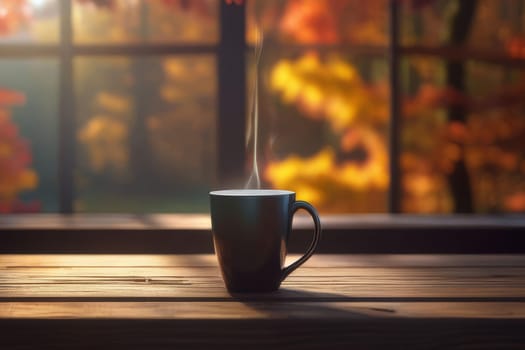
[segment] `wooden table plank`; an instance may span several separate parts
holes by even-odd
[[[119,319],[138,319],[137,315],[144,319],[198,319],[202,320],[213,319],[290,319],[290,318],[319,320],[325,319],[385,318],[465,318],[488,319],[520,319],[525,317],[525,303],[507,302],[472,302],[468,303],[452,302],[299,302],[274,303],[247,301],[212,302],[124,302],[78,302],[0,302],[0,318],[79,319],[96,319],[100,318]]]
[[[346,299],[397,298],[491,298],[498,299],[502,298],[525,299],[525,285],[521,282],[517,285],[511,282],[499,281],[485,282],[481,280],[477,282],[442,280],[412,280],[408,282],[388,280],[369,280],[362,278],[354,283],[347,278],[340,280],[333,278],[323,281],[316,278],[305,278],[298,280],[291,276],[288,281],[284,282],[280,291],[271,294],[251,295],[252,299],[277,300],[288,298],[301,299],[314,299],[318,298],[339,300]],[[229,297],[223,286],[220,277],[214,278],[192,278],[185,281],[159,284],[149,283],[131,283],[103,282],[84,283],[72,281],[68,282],[34,283],[1,283],[0,288],[0,299],[5,300],[9,298],[114,298],[161,298],[170,299],[181,298],[185,299],[204,298],[211,300],[222,300]],[[412,278],[407,274],[407,278]]]
[[[252,299],[277,300],[340,300],[400,298],[454,299],[475,298],[497,301],[503,298],[511,298],[515,301],[525,299],[525,257],[520,256],[325,256],[320,255],[314,258],[290,276],[284,283],[280,291],[272,294],[252,295]],[[209,300],[227,300],[231,296],[225,291],[215,258],[211,255],[158,256],[154,255],[115,256],[25,255],[8,255],[0,258],[0,300],[6,301],[10,298],[47,298],[71,299],[76,298],[106,299],[125,298],[191,299],[202,298]]]
[[[189,254],[185,255],[139,254],[126,254],[122,255],[100,254],[93,255],[82,254],[0,254],[0,268],[19,267],[83,267],[151,267],[155,266],[164,267],[191,267],[206,266],[217,267],[216,257],[212,255]],[[504,267],[525,267],[525,255],[469,255],[405,254],[395,255],[382,254],[378,255],[372,254],[357,254],[353,255],[341,254],[331,254],[329,255],[315,255],[303,266],[308,267],[450,267]],[[287,264],[297,259],[298,255],[287,256]]]

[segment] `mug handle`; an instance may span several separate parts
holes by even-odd
[[[306,253],[299,259],[287,267],[282,270],[281,282],[292,272],[304,263],[311,257],[315,250],[320,239],[321,233],[321,226],[319,216],[317,212],[314,207],[307,202],[303,201],[297,201],[293,203],[291,215],[293,216],[299,209],[303,209],[307,211],[311,216],[314,222],[314,236],[312,241]]]

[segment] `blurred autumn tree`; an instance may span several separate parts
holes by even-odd
[[[247,2],[249,15],[248,40],[253,41],[257,31],[262,29],[265,37],[262,62],[260,68],[265,91],[260,94],[260,136],[265,141],[261,151],[265,184],[270,186],[295,190],[298,197],[310,201],[324,213],[377,212],[386,211],[386,196],[388,185],[388,157],[386,145],[386,136],[388,132],[388,90],[386,77],[387,1],[375,1],[363,6],[357,1],[330,0],[326,1],[293,0],[289,1]],[[357,45],[378,48],[374,57],[354,55],[351,48]]]
[[[409,57],[404,61],[405,91],[409,95],[405,100],[404,105],[402,166],[404,175],[404,210],[411,212],[500,212],[525,210],[525,178],[523,168],[525,131],[524,127],[525,101],[524,77],[520,53],[525,30],[523,18],[525,14],[523,1],[489,1],[485,0],[453,1],[430,1],[428,6],[416,9],[405,6],[403,13],[404,43],[416,48],[423,47],[430,49],[434,57],[416,56]]]
[[[215,131],[216,87],[215,64],[212,54],[204,55],[182,55],[101,57],[97,58],[86,57],[78,58],[75,65],[80,150],[78,179],[79,195],[76,205],[78,210],[86,211],[99,210],[102,201],[114,211],[188,211],[203,210],[203,204],[193,204],[193,197],[206,198],[205,193],[215,179]],[[181,1],[142,1],[134,4],[117,1],[80,1],[75,4],[77,25],[82,27],[82,33],[76,40],[83,42],[100,42],[119,43],[135,42],[198,43],[217,41],[217,2],[213,0]],[[110,33],[109,37],[100,35],[101,28]],[[115,197],[127,199],[116,203]],[[132,17],[126,22],[127,15]]]
[[[523,71],[525,56],[525,0],[397,0],[401,7],[401,39],[405,55],[402,64],[402,108],[401,163],[404,211],[421,213],[525,211],[525,78]],[[324,212],[385,212],[389,179],[387,145],[389,98],[386,53],[388,42],[388,0],[367,1],[347,0],[248,0],[248,41],[253,44],[261,25],[265,40],[260,72],[264,89],[260,94],[261,135],[265,141],[261,151],[266,185],[296,190],[299,197],[310,200]],[[109,60],[81,59],[75,64],[80,83],[80,111],[78,136],[87,170],[79,183],[94,182],[87,192],[105,182],[111,187],[121,183],[126,191],[139,183],[147,193],[154,186],[160,193],[177,181],[197,187],[212,180],[214,165],[213,149],[214,135],[215,80],[214,60],[210,58],[182,60],[171,57],[144,59],[118,58]],[[119,44],[140,43],[216,43],[218,39],[218,2],[213,0],[74,0],[75,43]],[[0,36],[33,25],[32,14],[24,10],[27,1],[5,0],[0,3],[9,15],[0,17]],[[226,0],[239,5],[242,0]]]
[[[525,185],[523,168],[525,131],[523,127],[524,102],[523,73],[506,65],[524,57],[524,1],[439,0],[407,1],[399,0],[402,10],[402,42],[430,55],[408,56],[403,63],[403,83],[404,87],[401,167],[403,192],[402,205],[405,212],[442,213],[525,211]],[[386,81],[364,79],[368,72],[355,57],[348,59],[345,53],[375,44],[380,46],[386,44],[386,3],[379,2],[290,0],[262,10],[260,5],[254,9],[259,15],[258,21],[269,32],[267,37],[281,43],[280,50],[264,49],[280,58],[271,67],[268,88],[279,96],[283,106],[294,106],[304,120],[324,120],[330,125],[327,138],[325,124],[317,123],[317,139],[325,139],[324,144],[303,137],[302,143],[317,144],[316,149],[304,153],[288,145],[292,155],[278,154],[279,138],[269,137],[276,157],[267,165],[267,179],[272,186],[292,188],[326,212],[382,211],[374,192],[380,188],[369,170],[371,165],[387,179],[385,130],[388,126]],[[303,127],[297,119],[293,127],[280,126],[296,143]],[[277,114],[292,121],[293,110],[284,107]],[[495,56],[485,49],[499,46],[502,53]],[[343,79],[345,70],[354,72],[353,79]],[[351,165],[356,171],[342,174],[341,169]],[[334,69],[334,56],[345,69]],[[495,63],[488,66],[477,63],[488,60]],[[289,50],[299,44],[303,52]],[[351,137],[346,134],[375,136]],[[251,21],[253,33],[257,21]],[[295,59],[286,58],[286,51]],[[381,142],[359,141],[373,139]]]
[[[319,145],[320,149],[309,152],[304,156],[285,154],[300,147],[288,147],[287,153],[276,139],[273,145],[273,160],[268,163],[265,173],[268,181],[274,186],[280,188],[289,188],[297,191],[298,196],[314,203],[325,212],[372,212],[384,209],[386,190],[388,186],[388,158],[385,141],[388,124],[388,91],[384,81],[371,84],[364,81],[355,67],[336,53],[322,58],[316,53],[310,52],[295,60],[282,59],[271,69],[270,84],[271,90],[279,94],[281,102],[285,105],[295,105],[303,116],[317,122],[321,129],[310,136],[326,140],[324,145]],[[297,124],[289,129],[289,133],[301,132],[301,127]],[[311,141],[306,138],[299,139],[295,141],[303,144]],[[276,133],[283,138],[294,137]],[[325,136],[318,134],[323,128]]]
[[[39,202],[23,203],[18,196],[24,191],[35,189],[38,183],[38,177],[35,171],[30,168],[32,157],[29,143],[19,135],[17,127],[11,120],[10,106],[19,105],[25,103],[25,98],[21,93],[0,88],[0,214],[5,213],[16,212],[39,211]]]
[[[33,159],[30,142],[20,135],[19,128],[13,119],[11,109],[15,106],[25,105],[26,97],[22,92],[0,87],[0,214],[16,212],[36,212],[41,210],[41,203],[35,200],[27,201],[22,199],[23,194],[37,188],[39,180],[38,173],[31,167]],[[27,29],[32,24],[32,8],[28,6],[27,1],[17,0],[2,0],[0,4],[0,39],[8,38],[13,35]]]

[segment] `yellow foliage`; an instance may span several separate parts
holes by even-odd
[[[168,59],[170,58],[163,60],[163,67],[164,71],[168,78],[177,78],[185,75],[187,67],[188,66],[183,63],[185,62],[178,59]]]
[[[283,101],[288,104],[292,103],[298,98],[301,91],[303,85],[302,81],[293,77],[289,77],[289,79],[286,88],[283,92]]]
[[[131,108],[131,102],[129,98],[125,96],[115,94],[103,91],[97,94],[96,99],[96,103],[100,106],[104,108],[109,112],[120,113],[124,114],[129,112]]]
[[[373,90],[366,86],[353,66],[336,55],[329,57],[323,62],[316,53],[309,53],[294,61],[284,59],[280,60],[272,69],[270,79],[270,88],[281,95],[282,102],[286,104],[295,104],[311,118],[327,118],[335,132],[342,132],[353,124],[358,118],[371,122],[375,120],[386,122],[388,118],[388,94],[384,89]]]
[[[276,64],[271,73],[271,79],[270,81],[272,90],[278,90],[276,91],[283,90],[286,86],[288,78],[292,73],[291,72],[292,69],[291,62],[285,59],[282,59]]]
[[[320,204],[324,200],[324,196],[321,190],[318,189],[313,186],[309,186],[309,185],[304,184],[299,186],[298,186],[295,192],[296,192],[296,196],[302,200],[306,201],[310,203],[317,203],[316,206],[319,207],[319,202]]]
[[[314,72],[321,68],[321,62],[320,62],[317,54],[313,53],[309,53],[309,54],[304,55],[296,61],[296,69],[301,72]]]
[[[322,209],[328,193],[335,188],[342,190],[349,190],[357,192],[366,192],[372,190],[384,190],[388,187],[387,157],[384,145],[374,142],[378,141],[374,137],[367,147],[375,148],[369,150],[369,159],[362,164],[352,161],[338,162],[332,148],[327,147],[311,157],[303,158],[296,156],[291,156],[281,161],[273,162],[266,167],[265,178],[276,188],[286,188],[296,191],[298,197],[310,201]]]
[[[322,105],[324,99],[324,95],[322,89],[319,87],[313,84],[308,84],[304,86],[303,97],[305,101],[306,102],[310,104],[313,108],[317,108]]]
[[[122,171],[128,166],[128,154],[127,150],[128,142],[128,126],[122,121],[113,119],[109,116],[99,115],[90,119],[86,125],[79,131],[78,136],[79,141],[85,144],[87,149],[90,165],[94,172],[102,172],[107,169],[113,169],[118,171]]]
[[[344,61],[337,57],[331,57],[328,62],[327,67],[326,67],[334,77],[340,79],[344,81],[351,82],[360,79],[357,72],[355,68]]]
[[[359,107],[351,101],[346,99],[342,96],[335,96],[326,100],[325,109],[327,114],[332,122],[332,126],[336,131],[340,131],[344,129],[353,123],[357,116]]]

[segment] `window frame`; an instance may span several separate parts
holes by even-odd
[[[28,227],[22,222],[41,219],[42,215],[23,215],[19,218],[9,215],[0,218],[0,253],[213,253],[210,228],[192,225],[170,225],[158,227],[151,218],[155,215],[137,215],[132,217],[145,223],[142,227],[134,228],[114,226],[95,227],[100,214],[74,214],[73,202],[75,197],[73,172],[75,167],[76,147],[75,133],[76,127],[74,91],[73,62],[76,56],[117,55],[141,56],[171,54],[213,54],[217,57],[218,95],[217,133],[218,178],[220,187],[227,187],[244,178],[245,164],[246,59],[247,45],[245,38],[246,21],[245,6],[230,6],[219,0],[220,4],[219,20],[220,39],[217,45],[160,44],[86,45],[73,44],[72,1],[59,1],[60,13],[59,24],[60,36],[58,45],[3,44],[2,57],[36,57],[47,56],[58,57],[60,70],[59,101],[59,214],[42,214],[56,221],[49,226]],[[326,253],[525,253],[525,221],[522,216],[501,216],[488,224],[478,216],[463,217],[455,215],[425,217],[401,214],[401,194],[399,161],[400,143],[400,87],[399,66],[401,57],[413,54],[438,55],[444,53],[430,48],[401,46],[399,39],[399,6],[397,0],[389,0],[389,17],[390,23],[388,52],[390,69],[391,113],[389,141],[389,169],[391,181],[388,196],[388,213],[376,215],[327,215],[322,217],[325,235],[318,251]],[[309,228],[299,225],[297,239],[291,241],[290,252],[301,253],[310,238]],[[452,50],[448,50],[442,58],[465,59]],[[171,219],[183,221],[191,215],[173,214]],[[107,220],[115,220],[118,216],[106,215]],[[524,59],[513,63],[525,66]],[[499,59],[491,56],[488,60]]]

